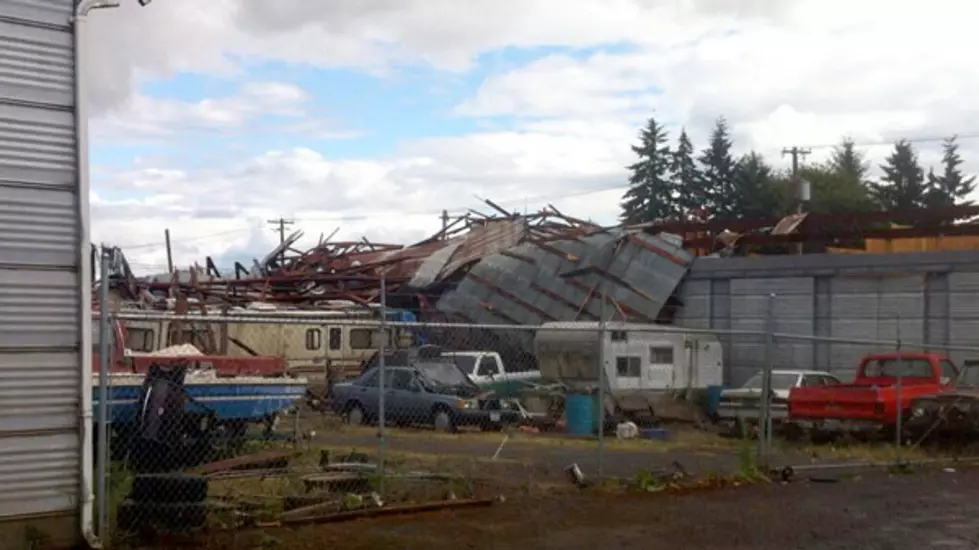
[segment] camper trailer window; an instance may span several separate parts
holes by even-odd
[[[641,358],[636,356],[618,356],[616,359],[616,371],[618,376],[623,377],[630,377],[637,378],[641,376]]]
[[[350,348],[357,350],[374,349],[378,348],[380,343],[379,339],[374,338],[374,330],[370,329],[350,329],[349,334]],[[390,329],[387,330],[388,339],[386,343],[387,347],[392,347],[392,341]]]
[[[189,344],[200,347],[205,347],[208,340],[206,329],[183,328],[180,332],[179,339],[177,332],[173,326],[168,332],[168,339],[167,343],[169,346],[181,344]]]
[[[145,352],[154,351],[155,333],[152,329],[129,328],[127,336],[127,346],[131,351]]]
[[[321,340],[322,334],[320,329],[307,329],[305,335],[305,346],[307,350],[316,350],[320,349],[322,343]]]
[[[660,365],[672,365],[674,361],[674,349],[670,346],[665,346],[657,347],[655,346],[650,348],[650,363]]]
[[[627,331],[616,330],[611,332],[611,341],[623,342],[627,341]]]
[[[351,329],[349,332],[350,345],[352,349],[361,350],[371,348],[371,329]]]
[[[341,348],[342,340],[342,328],[329,328],[329,350],[338,350]]]

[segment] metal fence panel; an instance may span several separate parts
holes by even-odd
[[[4,488],[0,503],[0,517],[9,518],[59,517],[57,542],[73,545],[80,533],[77,510],[89,506],[81,491],[90,491],[79,478],[91,480],[91,473],[85,471],[89,456],[78,421],[89,388],[80,381],[85,350],[79,324],[86,320],[88,301],[81,299],[80,289],[87,286],[79,253],[88,237],[81,234],[81,210],[79,182],[75,117],[75,55],[71,22],[74,0],[8,0],[0,4],[0,378],[2,382],[0,408],[0,483]]]

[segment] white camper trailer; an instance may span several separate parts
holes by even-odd
[[[632,409],[655,409],[658,417],[665,409],[663,404],[680,395],[693,399],[709,387],[721,385],[723,380],[722,345],[713,334],[691,334],[668,331],[672,328],[649,324],[607,323],[604,342],[599,343],[599,324],[595,322],[555,322],[542,325],[535,335],[535,353],[543,378],[559,381],[573,390],[594,390],[599,384],[600,348],[604,354],[607,389],[616,407],[606,404],[607,408]]]

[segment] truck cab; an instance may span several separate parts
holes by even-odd
[[[522,369],[508,368],[499,353],[492,351],[453,351],[442,353],[442,357],[452,361],[479,387],[486,390],[492,390],[502,397],[515,397],[525,387],[527,383],[540,381],[541,377],[540,371],[536,369]]]

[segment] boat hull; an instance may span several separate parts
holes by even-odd
[[[261,422],[291,407],[305,395],[308,383],[304,380],[288,378],[236,378],[208,377],[200,379],[188,375],[184,387],[189,399],[185,406],[187,411],[204,413],[213,412],[219,421]],[[139,401],[142,394],[144,377],[140,375],[113,375],[108,388],[109,422],[115,424],[123,424],[135,422],[138,416]],[[98,417],[100,391],[98,375],[93,382],[93,407]]]

